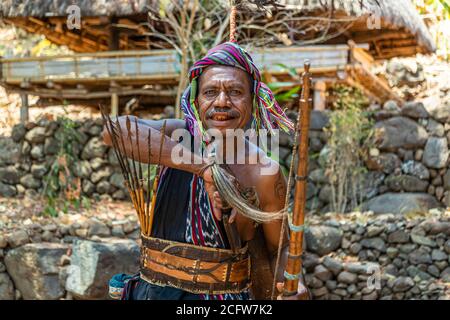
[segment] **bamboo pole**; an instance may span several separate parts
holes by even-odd
[[[303,87],[299,104],[300,122],[297,126],[298,133],[300,138],[298,149],[298,161],[297,172],[295,178],[295,192],[292,218],[289,224],[290,230],[289,253],[286,267],[283,291],[283,296],[291,296],[298,293],[298,282],[302,272],[302,261],[301,257],[303,249],[303,242],[306,196],[306,182],[308,154],[308,136],[310,120],[310,96],[311,80],[310,65],[309,61],[305,61],[304,69],[305,71],[302,76],[302,81]]]

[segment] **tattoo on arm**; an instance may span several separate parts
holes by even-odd
[[[277,198],[278,199],[283,203],[285,199],[286,193],[286,184],[284,178],[281,173],[279,173],[275,184],[275,194]]]

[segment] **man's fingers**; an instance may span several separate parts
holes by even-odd
[[[276,287],[279,292],[280,293],[282,293],[283,292],[284,284],[283,282],[278,282],[276,285]]]
[[[213,206],[214,210],[214,214],[216,218],[216,219],[220,221],[222,218],[222,214],[221,209],[215,206]]]
[[[278,282],[276,285],[277,290],[279,294],[277,296],[277,300],[283,300],[282,291],[283,293],[284,283],[282,282]]]

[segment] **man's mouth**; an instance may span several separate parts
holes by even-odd
[[[232,120],[236,118],[237,117],[232,114],[227,112],[215,112],[210,116],[210,120],[211,119],[215,121],[227,121]]]

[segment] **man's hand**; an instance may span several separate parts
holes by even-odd
[[[211,167],[208,167],[204,172],[202,177],[205,183],[205,188],[207,192],[213,207],[214,214],[217,220],[222,220],[222,210],[224,207],[223,202],[218,191],[217,190],[213,180]],[[233,208],[229,219],[229,223],[231,223],[236,219],[237,211]]]
[[[279,293],[278,297],[277,295],[277,300],[310,300],[310,295],[307,288],[306,287],[300,280],[298,283],[298,287],[297,294],[290,296],[283,296],[283,292],[284,284],[283,282],[278,282],[276,287]]]

